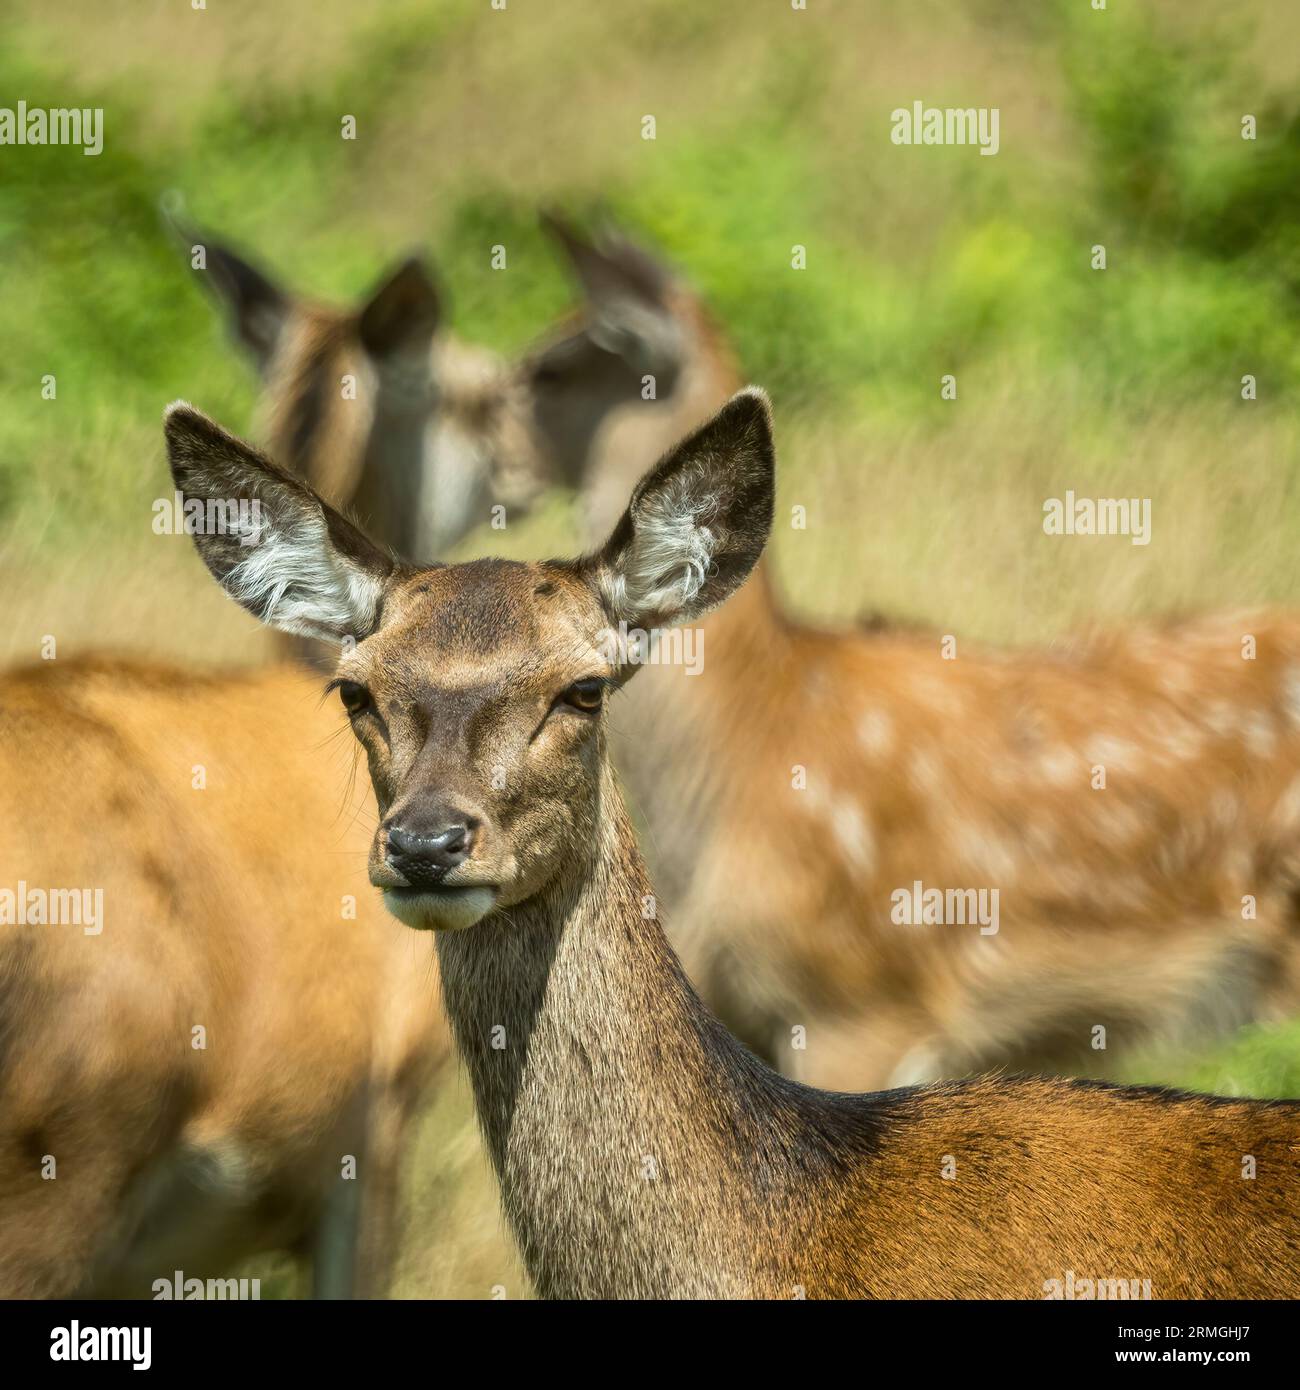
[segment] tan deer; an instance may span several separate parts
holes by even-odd
[[[1252,1020],[1284,1017],[1300,1004],[1295,898],[1300,805],[1300,625],[1273,614],[1225,615],[1025,652],[980,651],[963,642],[959,661],[943,661],[938,638],[892,627],[830,631],[792,619],[762,564],[735,600],[699,624],[702,671],[651,665],[611,712],[611,745],[692,975],[731,1028],[784,1069],[825,1087],[877,1086],[957,1075],[997,1066],[1089,1068],[1146,1043],[1202,1041]],[[648,254],[617,236],[595,243],[551,219],[586,296],[582,308],[520,360],[489,418],[518,414],[537,459],[528,472],[577,481],[598,536],[636,476],[740,384],[730,350],[696,297]],[[966,915],[965,924],[925,919],[933,891]],[[977,921],[977,903],[998,892],[997,932]],[[1109,773],[1105,791],[1091,785],[1097,764]],[[1241,659],[1246,634],[1258,644],[1254,661]]]
[[[766,398],[749,390],[671,453],[640,485],[607,543],[577,562],[398,565],[297,480],[184,404],[169,410],[166,436],[175,479],[184,496],[257,498],[264,516],[256,562],[221,535],[194,539],[226,591],[268,624],[349,644],[333,681],[368,759],[379,816],[369,875],[392,910],[412,927],[434,929],[446,1003],[512,1227],[536,1289],[545,1297],[1041,1297],[1075,1273],[1147,1280],[1153,1297],[1295,1297],[1300,1290],[1300,1103],[1239,1101],[1078,1081],[990,1078],[864,1095],[819,1092],[772,1072],[732,1038],[698,1000],[669,947],[606,750],[606,698],[637,674],[611,657],[608,632],[620,622],[644,628],[696,619],[737,590],[757,560],[772,523],[774,462]]]
[[[374,903],[364,876],[371,817],[352,793],[352,750],[338,743],[339,714],[321,707],[317,680],[291,667],[240,674],[187,674],[142,663],[56,660],[0,680],[0,1297],[150,1296],[156,1280],[226,1278],[245,1255],[282,1248],[310,1257],[317,1297],[382,1292],[393,1255],[397,1168],[406,1123],[426,1082],[450,1052],[432,962]]]

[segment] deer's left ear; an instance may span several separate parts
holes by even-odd
[[[745,580],[761,554],[773,522],[775,460],[770,408],[766,394],[753,386],[733,396],[714,418],[673,449],[639,484],[624,515],[603,549],[583,562],[613,620],[641,628],[690,621],[722,603]]]
[[[175,402],[165,414],[165,433],[172,474],[183,501],[185,523],[205,564],[229,595],[263,622],[282,631],[338,642],[349,636],[359,641],[376,629],[384,587],[395,567],[393,561],[306,486],[185,402]]]

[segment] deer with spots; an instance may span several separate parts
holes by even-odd
[[[764,545],[772,523],[774,458],[766,398],[751,389],[738,395],[640,481],[608,541],[578,561],[418,566],[395,561],[292,476],[182,403],[169,410],[166,431],[174,479],[185,497],[256,497],[265,519],[258,565],[222,536],[194,537],[208,567],[227,592],[264,622],[345,647],[333,681],[367,761],[379,818],[370,856],[370,880],[402,922],[434,934],[444,998],[512,1228],[535,1288],[545,1297],[1041,1297],[1073,1270],[1136,1272],[1158,1297],[1294,1297],[1300,1290],[1300,1103],[1242,1101],[1076,1081],[991,1077],[861,1095],[820,1092],[767,1068],[718,1023],[696,996],[670,948],[607,749],[609,696],[642,678],[611,654],[606,634],[620,622],[644,628],[696,620],[741,589]]]

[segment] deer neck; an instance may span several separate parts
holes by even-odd
[[[787,688],[786,667],[793,662],[789,629],[774,596],[769,572],[763,561],[728,602],[691,629],[672,634],[658,649],[671,660],[641,668],[611,703],[610,722],[614,761],[637,819],[653,829],[652,860],[656,886],[669,904],[680,902],[697,863],[734,761],[719,754],[719,748],[744,750],[762,744],[769,721],[782,715],[770,708],[774,696]]]
[[[651,889],[615,785],[605,769],[601,822],[590,859],[582,872],[464,932],[439,935],[437,943],[448,1015],[472,1080],[480,1120],[503,1193],[505,1209],[538,1292],[548,1297],[742,1296],[781,1288],[783,1278],[755,1238],[757,1216],[782,1190],[785,1176],[767,1155],[761,1194],[750,1176],[753,1153],[771,1127],[768,1091],[787,1088],[726,1034],[695,997],[653,915]],[[799,1218],[783,1205],[782,1220],[797,1227]]]

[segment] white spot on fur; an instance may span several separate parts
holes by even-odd
[[[847,797],[831,803],[830,814],[831,826],[836,839],[851,867],[863,873],[870,872],[874,866],[874,841],[865,816],[860,806]]]
[[[1293,724],[1300,726],[1300,667],[1292,665],[1287,668],[1282,680],[1282,692],[1284,711],[1287,717]]]
[[[1225,738],[1233,736],[1240,731],[1241,723],[1235,707],[1229,702],[1222,700],[1213,700],[1207,703],[1202,713],[1202,719],[1206,726],[1218,737]]]
[[[933,752],[923,749],[913,753],[909,761],[908,774],[912,786],[921,794],[929,794],[941,790],[944,784],[943,766],[941,761]]]
[[[890,717],[885,711],[877,709],[868,709],[861,715],[858,725],[858,736],[863,749],[869,756],[880,758],[886,757],[892,748],[894,737],[893,724]]]
[[[1039,759],[1039,769],[1043,779],[1052,785],[1062,787],[1076,785],[1084,777],[1084,767],[1077,754],[1068,747],[1063,745],[1046,750]]]
[[[1294,830],[1300,826],[1300,777],[1293,779],[1274,805],[1273,817],[1282,829]]]
[[[1128,741],[1110,736],[1094,736],[1085,746],[1085,756],[1088,762],[1094,764],[1100,763],[1109,768],[1120,769],[1131,766],[1136,761],[1139,751],[1136,745]]]
[[[992,884],[1001,884],[1012,879],[1016,872],[1016,857],[1004,839],[994,831],[962,823],[954,836],[959,853],[966,862],[983,873]]]
[[[1245,742],[1251,753],[1258,758],[1267,759],[1273,755],[1276,739],[1272,723],[1267,716],[1257,711],[1250,711],[1242,716],[1242,734]]]

